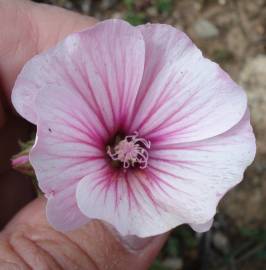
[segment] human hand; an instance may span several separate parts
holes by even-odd
[[[0,137],[1,145],[0,162],[1,166],[0,187],[0,211],[1,215],[0,222],[9,217],[17,206],[12,205],[14,201],[24,202],[33,198],[33,189],[27,180],[20,175],[10,171],[10,156],[15,153],[18,138],[26,138],[30,129],[29,124],[13,115],[10,100],[10,94],[17,75],[26,61],[36,54],[47,49],[55,44],[69,33],[83,29],[95,23],[94,19],[51,6],[35,4],[25,0],[0,0],[0,89],[4,91],[0,95],[2,104],[0,104]],[[128,251],[104,225],[96,221],[89,224],[78,230],[65,234],[53,230],[46,221],[45,210],[46,199],[38,198],[21,211],[15,217],[0,234],[0,269],[117,269],[147,269],[159,251],[167,236],[156,237],[139,245],[139,249],[134,243],[135,252]],[[6,203],[2,200],[5,196]],[[1,213],[7,213],[5,217]]]

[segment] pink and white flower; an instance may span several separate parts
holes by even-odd
[[[48,221],[58,230],[67,231],[77,228],[93,219],[98,219],[110,224],[123,235],[134,235],[145,237],[160,234],[185,222],[198,231],[204,231],[209,229],[219,201],[226,192],[242,180],[244,169],[253,161],[255,152],[255,140],[250,123],[246,96],[244,92],[218,65],[203,57],[201,52],[184,33],[168,25],[150,24],[134,27],[121,20],[106,20],[87,30],[70,35],[55,47],[31,59],[24,67],[17,79],[12,96],[13,103],[17,111],[27,120],[37,125],[36,142],[30,154],[30,161],[35,170],[40,187],[48,199],[47,208]]]

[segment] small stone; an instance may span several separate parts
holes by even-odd
[[[251,117],[255,131],[256,135],[257,143],[257,148],[258,154],[266,154],[266,143],[265,145],[266,137],[266,117],[265,119],[266,111],[266,59],[266,55],[257,55],[255,58],[248,59],[242,70],[240,74],[240,83],[243,87],[246,90],[250,107],[251,113]]]
[[[172,17],[175,19],[180,19],[180,12],[178,10],[174,10],[172,14]]]
[[[158,15],[158,11],[157,11],[156,7],[152,6],[148,8],[147,9],[146,11],[148,16],[152,17],[156,17]]]
[[[82,7],[82,11],[84,14],[88,14],[90,12],[91,6],[91,0],[85,0],[82,2],[81,9]]]
[[[200,11],[202,8],[202,3],[194,1],[196,2],[192,3],[194,4],[194,8],[196,11]]]
[[[215,234],[214,232],[213,239],[213,243],[216,248],[225,254],[226,253],[229,251],[229,244],[228,240],[224,234],[220,232],[216,232]]]
[[[165,259],[162,263],[162,265],[170,270],[181,270],[183,267],[183,261],[179,258],[169,258]]]
[[[112,14],[112,18],[115,19],[122,19],[124,15],[124,14],[120,12],[116,12]]]
[[[226,4],[226,0],[218,0],[218,3],[221,5],[225,5]]]
[[[250,17],[257,16],[261,11],[261,7],[263,3],[262,3],[259,1],[246,1],[246,4],[245,2],[244,7]]]
[[[240,27],[236,26],[232,26],[229,30],[228,32],[225,40],[227,45],[227,49],[232,52],[234,52],[234,56],[241,59],[245,53],[247,49],[248,44],[247,40]]]
[[[219,31],[217,27],[213,24],[207,20],[203,19],[199,19],[194,23],[193,28],[198,37],[205,39],[213,38],[218,36],[219,35]]]

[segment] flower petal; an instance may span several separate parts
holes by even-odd
[[[247,104],[246,100],[246,96],[242,89],[232,81],[228,75],[216,64],[203,57],[199,50],[184,33],[170,26],[166,25],[149,24],[138,28],[142,31],[146,46],[145,55],[146,58],[143,78],[137,98],[136,103],[136,115],[130,127],[132,131],[139,131],[141,135],[148,138],[152,141],[159,140],[171,141],[175,143],[194,141],[201,140],[221,134],[239,122],[245,112]]]
[[[230,189],[242,180],[244,170],[254,159],[256,149],[255,138],[250,125],[249,113],[247,111],[242,120],[234,127],[230,130],[222,134],[212,138],[197,142],[191,143],[167,145],[161,144],[153,144],[153,148],[150,152],[149,157],[149,171],[161,181],[168,184],[161,186],[169,196],[169,200],[165,199],[157,198],[163,203],[176,208],[176,212],[179,213],[181,207],[186,214],[186,223],[193,224],[194,227],[205,223],[212,219],[215,213],[217,205],[222,196]],[[182,195],[182,201],[178,200]]]
[[[92,219],[99,219],[113,226],[122,236],[131,235],[135,235],[141,237],[147,237],[160,234],[184,222],[179,217],[168,208],[157,205],[156,198],[157,194],[150,193],[150,183],[147,184],[148,179],[145,173],[136,171],[128,173],[115,173],[107,169],[96,171],[85,177],[79,182],[76,195],[78,206],[84,215]]]
[[[56,229],[62,231],[68,231],[76,229],[84,225],[90,221],[87,217],[83,215],[77,206],[76,199],[75,195],[76,185],[73,185],[62,191],[56,194],[50,195],[47,202],[46,211],[48,222]]]
[[[122,125],[127,113],[130,115],[141,78],[144,62],[144,42],[139,31],[124,21],[109,20],[98,24],[94,27],[85,31],[71,35],[56,48],[45,55],[38,57],[48,65],[41,63],[42,69],[37,75],[44,75],[41,81],[30,73],[22,74],[22,84],[18,83],[17,93],[23,96],[23,89],[19,90],[19,85],[30,82],[28,87],[33,90],[41,89],[34,98],[34,104],[27,105],[34,106],[38,124],[37,136],[38,140],[31,153],[30,160],[35,170],[41,188],[45,193],[57,192],[78,181],[91,171],[101,167],[105,165],[104,147],[112,132]],[[34,68],[34,60],[32,66],[29,63],[29,70]],[[51,68],[57,69],[51,73]],[[34,78],[30,81],[30,74]],[[34,85],[38,81],[39,85]]]
[[[254,136],[249,121],[248,111],[242,121],[229,131],[213,138],[190,144],[181,144],[166,146],[154,145],[150,152],[149,167],[144,171],[134,170],[127,172],[115,172],[107,168],[93,172],[82,179],[77,188],[77,204],[86,217],[100,219],[110,224],[123,235],[136,235],[140,237],[147,237],[163,233],[183,223],[188,223],[196,230],[200,232],[207,230],[211,225],[211,220],[215,214],[217,205],[224,193],[238,183],[242,178],[244,169],[252,162],[255,152],[255,145]]]
[[[89,172],[106,165],[102,143],[105,139],[106,133],[94,112],[87,106],[86,101],[71,88],[54,87],[52,88],[43,89],[36,98],[36,105],[38,117],[37,140],[30,154],[30,161],[34,168],[41,189],[46,193],[51,193],[60,191],[77,182]]]
[[[13,91],[12,98],[13,103],[18,112],[25,118],[31,122],[36,123],[36,110],[35,99],[40,89],[50,87],[60,86],[69,88],[70,86],[83,97],[91,108],[93,109],[108,131],[112,130],[123,124],[127,115],[131,115],[135,99],[142,76],[143,72],[145,48],[143,39],[139,30],[125,22],[121,20],[108,20],[97,24],[98,25],[81,32],[73,34],[68,37],[54,48],[33,58],[24,67],[18,78]]]
[[[213,223],[213,219],[212,219],[207,222],[203,224],[190,224],[191,228],[195,231],[199,233],[202,233],[208,231],[211,227]]]

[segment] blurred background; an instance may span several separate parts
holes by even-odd
[[[220,206],[212,230],[202,235],[197,235],[187,226],[182,226],[173,231],[167,243],[150,270],[213,270],[239,270],[261,270],[266,269],[266,119],[266,0],[134,0],[43,0],[35,1],[56,5],[95,17],[100,20],[111,18],[122,18],[134,25],[142,24],[148,22],[157,22],[170,24],[186,32],[207,57],[218,63],[239,83],[244,87],[247,93],[251,110],[253,124],[257,139],[257,154],[256,159],[252,166],[247,170],[244,181],[226,196]]]

